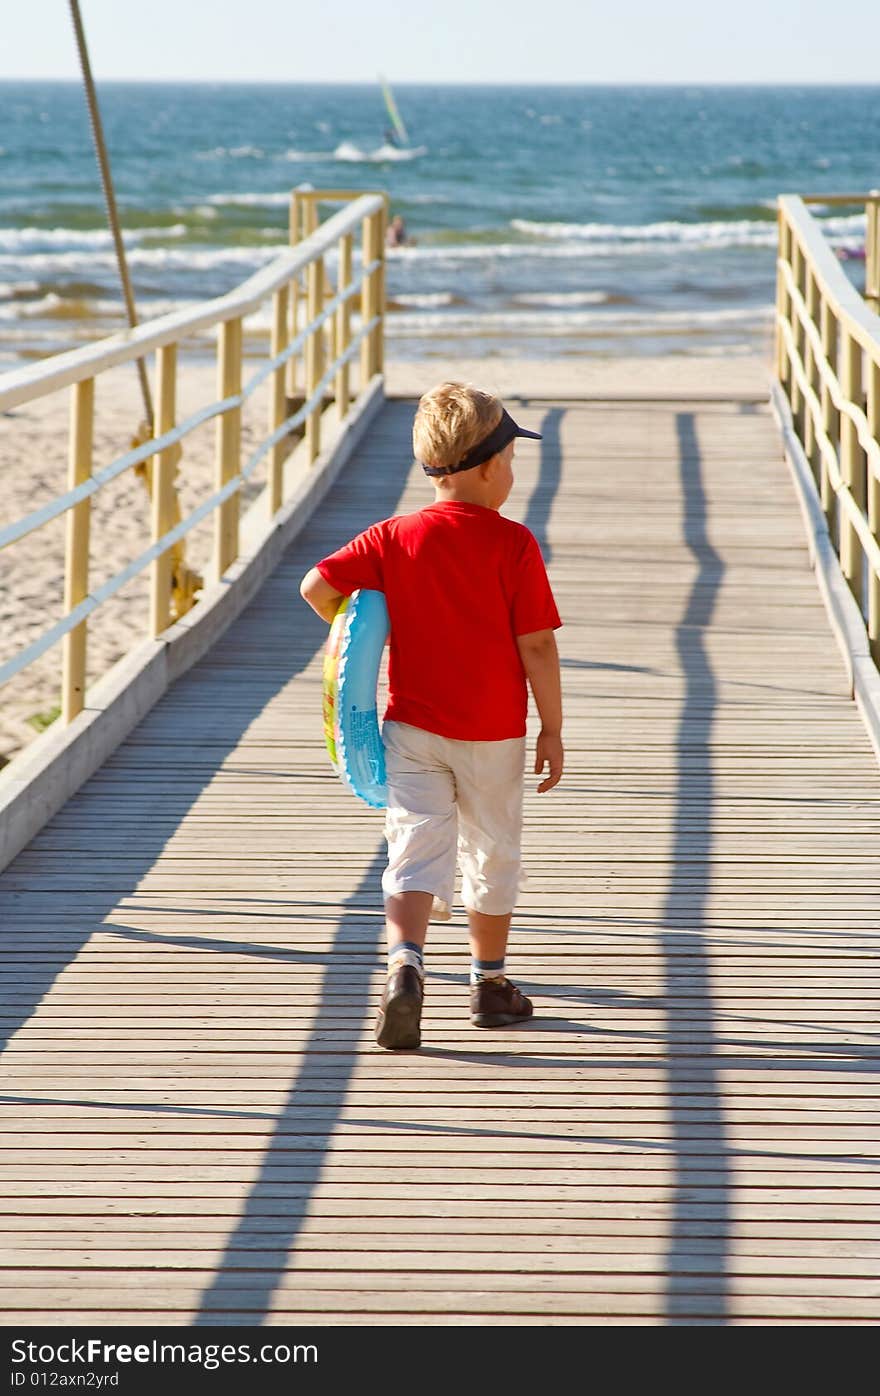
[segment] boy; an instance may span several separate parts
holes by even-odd
[[[537,788],[542,793],[557,785],[563,770],[561,682],[554,631],[561,623],[538,544],[527,528],[499,514],[513,486],[512,462],[516,437],[541,438],[517,426],[497,398],[461,383],[445,382],[421,398],[413,427],[414,454],[434,483],[436,501],[418,512],[378,522],[306,573],[300,594],[324,620],[331,623],[341,599],[360,587],[384,591],[390,618],[389,699],[384,722],[388,796],[386,827],[390,861],[382,879],[388,943],[388,976],[376,1024],[376,1041],[384,1048],[418,1048],[423,994],[423,951],[429,918],[449,919],[458,852],[471,941],[471,1014],[474,1025],[493,1028],[529,1018],[533,1004],[505,977],[505,957],[511,917],[519,886],[528,679],[543,724],[536,746],[535,773],[549,772]]]

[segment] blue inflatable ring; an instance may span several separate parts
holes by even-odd
[[[382,653],[389,630],[388,610],[383,593],[372,590],[358,590],[342,602],[332,625],[325,652],[323,671],[323,706],[325,741],[334,768],[356,796],[373,808],[386,808],[387,800],[385,758],[377,711],[377,682]]]

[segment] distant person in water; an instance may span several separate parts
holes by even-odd
[[[388,247],[399,247],[405,245],[410,245],[415,241],[407,233],[404,221],[401,215],[395,215],[388,226],[386,233],[386,243]]]

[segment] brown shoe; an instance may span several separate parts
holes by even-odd
[[[423,998],[423,986],[421,977],[412,965],[404,964],[387,979],[377,1016],[375,1034],[378,1045],[387,1049],[414,1049],[420,1046],[420,1022]]]
[[[506,978],[485,981],[471,988],[471,1012],[472,1022],[475,1026],[487,1028],[507,1025],[530,1018],[533,1012],[533,1006],[530,1000],[522,994],[520,990]]]

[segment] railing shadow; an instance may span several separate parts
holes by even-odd
[[[307,1040],[302,1046],[303,1064],[274,1122],[273,1133],[265,1147],[257,1177],[251,1185],[238,1221],[227,1239],[223,1256],[216,1262],[213,1279],[200,1298],[195,1326],[222,1324],[224,1312],[248,1313],[251,1323],[260,1324],[271,1310],[272,1298],[289,1265],[291,1253],[307,1215],[311,1199],[327,1164],[327,1151],[343,1109],[358,1056],[357,1029],[339,1032],[338,1010],[327,1002],[344,991],[354,1020],[366,1026],[375,956],[369,950],[378,951],[385,923],[378,917],[370,918],[376,939],[365,945],[362,897],[374,893],[385,863],[384,841],[340,916],[317,997],[320,1003]],[[300,1115],[309,1108],[311,1091],[322,1091],[321,1122],[309,1121],[307,1146],[296,1154],[297,1180],[294,1184],[276,1176],[280,1166],[292,1164],[290,1136],[302,1130]],[[242,1293],[241,1253],[266,1215],[273,1215],[272,1232],[262,1231],[259,1268],[248,1262],[246,1299]],[[322,1038],[329,1030],[339,1038],[333,1075],[327,1074]]]
[[[532,532],[537,540],[546,563],[551,562],[552,552],[548,534],[548,523],[560,484],[562,465],[560,430],[565,409],[554,407],[547,410],[541,422],[542,439],[540,449],[540,462],[538,478],[530,496],[523,522]]]
[[[663,911],[664,986],[668,1032],[667,1089],[672,1123],[675,1177],[666,1268],[666,1315],[669,1322],[693,1313],[693,1278],[687,1273],[692,1252],[693,1218],[699,1214],[710,1251],[704,1257],[717,1278],[717,1288],[704,1294],[704,1318],[724,1323],[727,1312],[727,1274],[731,1233],[731,1178],[717,1052],[714,1042],[714,1016],[708,957],[703,934],[711,889],[714,795],[711,735],[718,698],[715,675],[706,650],[704,632],[710,626],[724,574],[724,564],[708,539],[707,502],[694,415],[682,412],[676,416],[685,542],[698,568],[676,634],[676,647],[686,687],[676,736],[677,780],[672,849],[673,869]],[[702,1160],[692,1155],[688,1113],[679,1103],[699,1088],[703,1106],[703,1120],[716,1157],[716,1178],[707,1186]],[[689,1056],[691,1028],[698,1014],[707,1039]],[[684,973],[697,987],[697,999],[681,1000],[680,981]]]
[[[213,664],[196,666],[165,695],[132,736],[148,732],[150,723],[176,714],[180,732],[192,734],[192,748],[183,741],[173,765],[174,779],[139,780],[137,768],[114,786],[101,770],[64,807],[67,827],[75,821],[86,842],[75,841],[75,851],[58,849],[58,816],[0,876],[0,955],[7,970],[6,993],[0,1003],[0,1052],[5,1050],[94,934],[142,938],[139,928],[126,926],[122,902],[135,893],[210,782],[270,701],[307,668],[326,638],[326,628],[299,598],[295,580],[318,558],[379,517],[394,513],[408,476],[411,407],[405,403],[385,406],[383,453],[401,464],[371,475],[368,493],[345,476],[285,555],[281,565],[212,652]],[[253,618],[271,616],[272,654],[263,654],[249,682],[235,684],[235,701],[210,712],[218,687],[217,664],[240,665],[239,648],[247,651]],[[133,831],[127,843],[114,832],[120,852],[118,867],[105,881],[91,875],[89,839],[99,839],[102,825],[112,832],[117,819]],[[206,954],[231,952],[278,959],[277,946],[219,938],[215,943],[197,936],[179,938],[177,943],[198,945]],[[373,960],[364,950],[363,917],[359,927],[361,955],[348,957],[366,982]],[[352,917],[339,916],[333,951],[344,947],[353,929]],[[54,886],[39,881],[49,873],[64,873]],[[192,715],[210,713],[211,723],[201,728]],[[375,887],[378,852],[369,873]],[[332,955],[324,977],[335,973]],[[354,1062],[354,1048],[346,1046],[347,1060]],[[174,907],[169,901],[168,912],[173,932]],[[324,847],[315,849],[316,858],[326,858]]]

